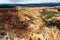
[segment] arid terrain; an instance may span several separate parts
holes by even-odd
[[[18,7],[8,8],[0,8],[0,40],[60,40],[60,6],[46,7],[26,7],[16,6]]]

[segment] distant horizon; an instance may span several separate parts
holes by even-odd
[[[0,7],[9,7],[20,6],[31,7],[39,7],[48,6],[52,7],[53,6],[60,6],[60,3],[42,3],[38,4],[1,4]]]

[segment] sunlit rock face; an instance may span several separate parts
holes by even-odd
[[[1,35],[0,33],[1,37],[2,35],[1,40],[60,40],[60,31],[58,27],[59,26],[56,26],[58,22],[60,25],[60,12],[58,10],[59,8],[55,6],[56,7],[25,7],[17,6],[19,7],[7,8],[0,8],[0,28],[1,30],[0,31]],[[51,22],[55,24],[56,21],[56,25],[51,24]],[[53,14],[53,15],[52,16],[52,14]],[[58,20],[58,21],[57,22],[57,20]]]

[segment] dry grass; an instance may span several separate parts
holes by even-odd
[[[18,7],[14,9],[18,10],[18,13],[17,14],[20,17],[20,21],[30,21],[32,25],[28,26],[31,27],[32,30],[31,31],[29,30],[29,31],[26,31],[27,33],[25,33],[29,35],[29,37],[25,37],[25,38],[20,38],[16,36],[16,34],[10,35],[11,32],[10,33],[7,33],[7,35],[3,37],[1,40],[60,40],[60,30],[55,26],[54,27],[51,26],[50,28],[45,26],[45,25],[43,25],[44,23],[41,17],[41,13],[43,10],[47,10],[47,11],[53,11],[58,13],[60,13],[60,12],[56,9],[55,8],[58,8],[56,7],[54,8],[54,7],[35,7],[33,8],[33,7]],[[55,14],[56,18],[60,18],[59,16],[58,17]],[[50,19],[54,18],[54,16],[53,16]],[[57,15],[60,15],[60,14],[57,14]],[[42,25],[43,25],[43,28]],[[51,8],[52,8],[52,9]],[[18,30],[17,30],[18,31]],[[20,32],[20,31],[19,31]],[[30,34],[30,35],[29,34]],[[20,35],[19,35],[20,36]]]

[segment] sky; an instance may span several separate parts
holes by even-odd
[[[35,4],[40,3],[60,3],[60,0],[0,0],[0,4],[30,4],[37,3]]]

